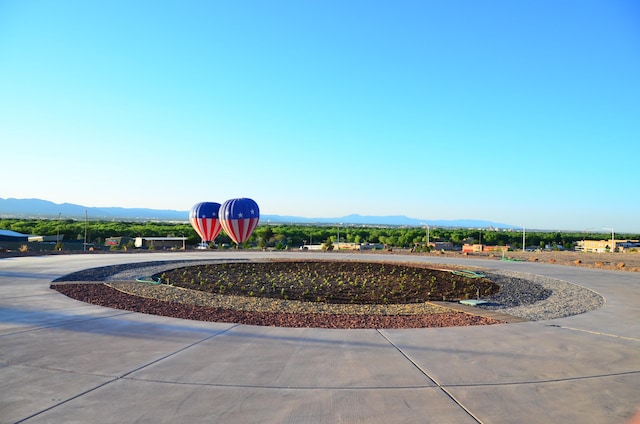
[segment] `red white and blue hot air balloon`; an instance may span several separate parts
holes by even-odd
[[[222,229],[219,217],[219,210],[221,206],[219,203],[211,202],[202,202],[193,206],[190,212],[190,222],[192,226],[202,239],[203,242],[208,242],[213,241]]]
[[[225,201],[220,208],[219,214],[222,227],[227,235],[238,245],[249,239],[252,233],[258,224],[259,220],[259,208],[257,204],[254,200],[247,198],[238,198]]]

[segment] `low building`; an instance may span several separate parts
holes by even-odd
[[[6,250],[38,252],[47,251],[52,251],[57,247],[56,244],[57,240],[62,241],[64,236],[62,235],[44,236],[28,235],[9,230],[0,230],[0,249]]]
[[[497,245],[493,245],[489,246],[490,245],[484,245],[484,247],[483,251],[486,252],[505,252],[510,250],[512,246],[507,245],[503,245],[501,246]]]
[[[105,247],[114,249],[121,248],[128,246],[129,244],[134,242],[134,239],[130,237],[110,237],[105,239],[105,244],[104,242]]]
[[[347,242],[334,242],[333,245],[334,250],[361,250],[361,246],[359,243]]]
[[[435,242],[431,242],[430,245],[433,249],[438,251],[447,250],[454,250],[454,246],[452,242],[445,242],[437,241]]]
[[[137,237],[134,244],[136,248],[157,249],[163,250],[172,249],[185,249],[187,237]]]
[[[624,240],[622,241],[616,242],[616,247],[618,251],[623,252],[629,250],[636,250],[634,251],[640,250],[640,241],[636,240]]]
[[[611,239],[607,240],[582,240],[577,242],[574,250],[595,253],[600,253],[614,251],[618,251],[622,252],[626,250],[634,249],[640,249],[640,241],[636,240],[614,240]]]
[[[300,246],[300,250],[316,250],[318,251],[323,250],[323,245],[319,244],[305,244],[307,245]]]
[[[361,243],[359,247],[360,250],[382,250],[385,248],[384,244],[380,243]]]
[[[473,244],[464,244],[462,247],[462,253],[471,253],[494,252],[504,252],[509,250],[511,246],[497,246],[493,245]]]
[[[27,242],[30,236],[23,234],[19,233],[11,230],[0,229],[0,242]]]
[[[483,249],[484,245],[480,244],[472,244],[464,243],[462,247],[462,252],[465,253],[479,253],[483,251]]]
[[[64,239],[64,234],[59,234],[61,235],[56,235],[42,236],[32,235],[28,237],[28,241],[31,242],[54,243],[60,241],[61,243]]]
[[[578,241],[577,245],[579,250],[586,252],[594,252],[599,253],[611,251],[612,244],[610,240],[585,240],[581,241]]]

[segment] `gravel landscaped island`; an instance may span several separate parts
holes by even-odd
[[[56,280],[51,287],[70,297],[90,303],[120,309],[195,320],[289,327],[354,328],[408,328],[495,324],[500,322],[491,318],[460,312],[425,301],[411,303],[363,304],[316,302],[213,293],[167,285],[136,282],[136,277],[158,275],[178,268],[187,270],[202,265],[217,264],[221,261],[159,261],[103,267],[73,273]],[[574,284],[532,275],[485,269],[485,276],[500,287],[500,292],[481,297],[487,302],[477,307],[532,320],[543,320],[582,313],[600,307],[604,301],[597,293]]]

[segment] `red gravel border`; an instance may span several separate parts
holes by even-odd
[[[144,298],[124,293],[100,283],[84,284],[67,283],[69,284],[52,284],[51,288],[71,298],[96,305],[141,313],[200,321],[234,323],[249,325],[288,327],[347,329],[422,328],[482,325],[489,325],[503,323],[494,319],[459,312],[419,315],[401,315],[397,316],[381,315],[359,315],[310,313],[306,314],[237,311],[233,310],[176,303]]]

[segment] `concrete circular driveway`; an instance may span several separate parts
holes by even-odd
[[[576,316],[545,321],[490,326],[392,330],[341,330],[263,327],[189,321],[141,314],[95,306],[72,300],[49,288],[51,280],[77,270],[120,263],[228,257],[354,257],[348,254],[300,252],[204,252],[50,256],[0,259],[0,422],[91,422],[354,423],[627,423],[640,405],[640,274],[533,263],[387,255],[383,259],[463,264],[537,274],[572,282],[593,289],[606,298],[603,308]],[[379,255],[358,254],[357,259],[380,259]]]

